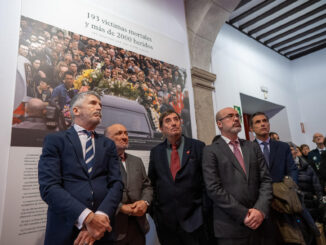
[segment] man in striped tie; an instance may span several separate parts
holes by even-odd
[[[111,140],[101,135],[97,134],[94,130],[101,120],[101,103],[99,95],[91,91],[77,94],[72,100],[70,106],[73,126],[67,130],[46,136],[44,141],[43,150],[39,163],[39,177],[40,191],[42,198],[48,205],[47,225],[44,244],[58,244],[62,245],[81,244],[85,245],[100,244],[112,244],[111,221],[114,217],[118,205],[121,199],[123,186],[120,174],[120,166],[115,146]]]

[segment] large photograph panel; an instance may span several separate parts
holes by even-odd
[[[186,72],[183,68],[106,43],[23,16],[21,22],[15,98],[11,146],[42,146],[43,138],[48,133],[67,129],[71,124],[69,105],[70,100],[75,94],[83,91],[92,90],[98,92],[102,97],[103,108],[102,122],[97,128],[97,133],[103,133],[104,128],[114,123],[121,123],[125,125],[130,133],[130,149],[141,150],[148,150],[161,141],[162,136],[160,132],[158,119],[161,113],[169,109],[173,109],[181,115],[183,124],[183,133],[191,138],[191,127],[188,92],[185,90]]]

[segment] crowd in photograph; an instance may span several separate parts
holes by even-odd
[[[47,103],[57,101],[65,116],[69,117],[69,102],[76,93],[88,90],[92,90],[136,100],[145,107],[155,130],[159,130],[158,119],[160,114],[169,109],[173,109],[180,114],[185,121],[189,121],[189,106],[188,93],[185,89],[186,72],[174,65],[138,54],[91,38],[50,26],[22,16],[21,23],[19,47],[19,58],[24,64],[27,88],[26,93],[27,97],[39,99]]]

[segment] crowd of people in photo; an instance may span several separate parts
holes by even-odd
[[[39,99],[46,103],[57,101],[64,115],[69,115],[69,103],[72,97],[77,93],[85,90],[85,85],[81,88],[76,87],[76,79],[87,70],[93,70],[100,67],[101,79],[95,86],[104,88],[114,83],[130,86],[141,91],[137,99],[145,107],[155,130],[159,131],[158,119],[160,114],[169,109],[173,109],[180,114],[185,121],[189,122],[189,102],[187,90],[185,90],[186,73],[174,65],[138,54],[91,38],[50,26],[22,16],[21,23],[18,62],[22,62],[25,69],[26,85],[26,97]],[[22,116],[23,112],[18,110],[14,115]],[[20,122],[19,118],[14,118],[14,123]],[[95,88],[93,83],[91,88]]]

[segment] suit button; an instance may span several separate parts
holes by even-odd
[[[94,192],[92,190],[91,192],[92,196]]]
[[[91,205],[94,206],[94,202],[91,202]]]

